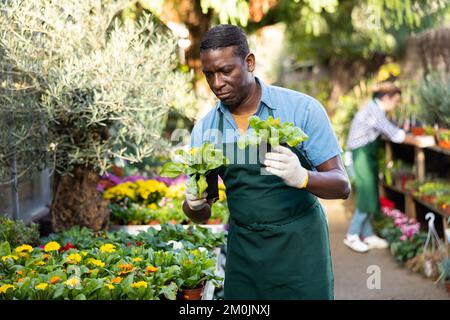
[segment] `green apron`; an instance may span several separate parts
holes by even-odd
[[[356,205],[360,212],[371,215],[379,214],[380,208],[378,186],[378,161],[379,139],[376,140],[362,147],[352,150],[353,165],[355,173]]]
[[[245,151],[245,164],[237,164],[231,161],[230,165],[220,168],[219,173],[225,183],[230,214],[225,273],[224,296],[226,300],[248,299],[253,300],[267,300],[334,299],[334,286],[327,223],[324,211],[316,197],[307,191],[286,185],[282,179],[274,175],[261,175],[261,165],[258,158],[255,164],[250,164],[250,146]],[[238,150],[236,143],[223,143],[224,152],[230,160],[229,151],[233,148],[235,161]],[[311,169],[311,165],[297,148],[291,148],[297,155],[305,168]],[[223,115],[220,113],[219,129],[223,137]],[[269,108],[269,114],[273,115]]]

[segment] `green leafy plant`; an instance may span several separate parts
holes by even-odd
[[[274,119],[272,116],[268,116],[268,120],[262,120],[257,116],[252,116],[249,120],[250,127],[254,130],[254,134],[250,135],[242,135],[239,137],[238,144],[239,148],[243,149],[249,145],[255,145],[259,144],[263,141],[267,141],[270,145],[274,147],[282,144],[286,144],[292,147],[296,146],[301,142],[307,140],[308,136],[298,127],[294,126],[294,123],[286,122],[281,123],[279,118]]]
[[[450,259],[449,257],[445,257],[438,266],[440,273],[439,281],[446,282],[450,281]]]
[[[420,107],[418,110],[418,118],[426,123],[430,125],[437,124],[441,127],[446,128],[450,128],[450,77],[446,74],[437,72],[433,72],[426,75],[419,87],[417,92],[419,96],[420,103]]]
[[[36,299],[40,300],[55,299],[105,300],[116,299],[176,299],[178,291],[210,280],[214,282],[222,279],[215,272],[216,259],[212,249],[223,242],[223,235],[213,234],[209,229],[193,227],[186,229],[181,226],[163,225],[160,231],[152,228],[135,236],[122,232],[94,232],[87,228],[76,227],[61,233],[42,239],[42,247],[33,247],[26,244],[14,246],[7,242],[0,243],[0,299]],[[181,244],[176,248],[171,245],[173,241]]]
[[[0,242],[5,241],[9,242],[13,246],[23,243],[25,243],[33,245],[39,243],[39,234],[38,225],[33,223],[28,227],[22,220],[12,220],[6,217],[0,217]]]
[[[176,151],[174,155],[178,156],[179,162],[169,162],[164,165],[161,172],[161,176],[172,178],[175,178],[183,174],[187,175],[195,179],[188,179],[187,187],[192,194],[198,194],[200,198],[201,196],[208,186],[206,178],[207,174],[212,171],[223,165],[228,165],[228,160],[224,155],[222,150],[214,148],[214,144],[208,142],[197,148],[192,148],[189,153],[181,149]]]

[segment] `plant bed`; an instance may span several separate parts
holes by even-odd
[[[0,299],[101,299],[105,300],[116,299],[165,299],[174,300],[182,289],[195,288],[198,284],[211,282],[215,285],[221,278],[215,275],[216,263],[216,254],[214,249],[223,241],[223,235],[213,234],[208,230],[200,228],[185,228],[163,224],[160,231],[152,229],[134,236],[121,232],[106,232],[94,233],[88,229],[75,228],[59,234],[54,234],[44,240],[41,247],[34,247],[24,244],[12,248],[8,242],[3,242],[0,247]]]

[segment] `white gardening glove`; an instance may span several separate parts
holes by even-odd
[[[202,193],[202,197],[198,199],[198,194],[193,194],[189,192],[188,183],[189,179],[186,183],[185,193],[185,197],[189,207],[194,211],[198,211],[202,209],[206,206],[207,202],[206,197],[207,197],[207,193],[206,191]],[[193,178],[188,178],[191,179]]]
[[[308,178],[308,173],[306,169],[302,167],[298,157],[288,148],[281,146],[277,146],[272,149],[273,151],[266,154],[264,163],[267,171],[283,179],[286,184],[290,186],[300,188],[304,188]]]

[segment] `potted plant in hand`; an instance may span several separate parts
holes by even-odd
[[[238,148],[243,149],[250,145],[260,145],[260,162],[263,163],[265,156],[264,156],[266,152],[270,152],[271,147],[275,147],[279,145],[283,145],[293,147],[308,139],[308,136],[298,127],[294,126],[294,123],[286,122],[281,123],[279,118],[268,117],[268,120],[262,120],[257,116],[252,116],[249,120],[249,125],[253,130],[253,134],[240,135],[238,142]],[[265,145],[267,149],[263,149]]]
[[[214,145],[208,142],[197,148],[192,148],[189,153],[181,149],[177,150],[175,153],[179,161],[175,162],[169,162],[164,165],[161,172],[161,176],[171,178],[175,178],[183,174],[196,178],[188,180],[187,187],[191,193],[196,194],[200,197],[207,188],[208,184],[206,178],[207,174],[223,165],[228,165],[228,160],[224,155],[222,150],[218,149],[214,149]]]

